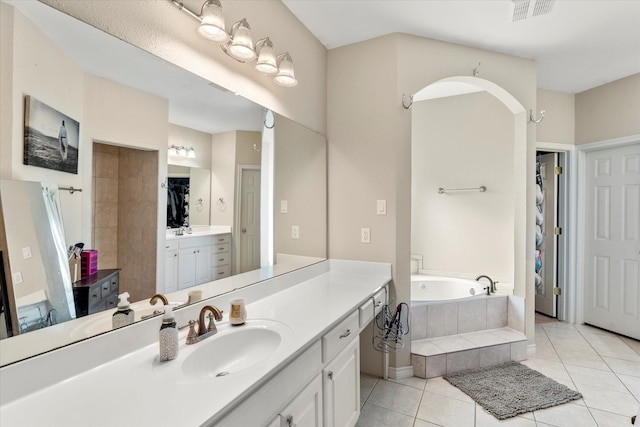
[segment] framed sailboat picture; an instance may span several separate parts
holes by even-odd
[[[76,174],[78,173],[79,122],[36,99],[27,95],[25,101],[24,148],[24,164]]]

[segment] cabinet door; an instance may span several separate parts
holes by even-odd
[[[196,285],[196,248],[189,248],[187,249],[183,249],[179,251],[179,276],[178,287],[180,290],[188,288]]]
[[[165,286],[164,293],[174,292],[178,290],[178,250],[166,250],[165,267]]]
[[[360,412],[359,340],[357,336],[338,356],[323,369],[324,407],[324,413],[325,427],[353,427],[358,420]]]
[[[280,415],[281,427],[323,427],[322,393],[322,380],[318,374],[285,409]]]
[[[211,246],[205,246],[196,248],[196,261],[195,266],[196,270],[195,272],[197,285],[208,282],[212,280],[211,251]]]

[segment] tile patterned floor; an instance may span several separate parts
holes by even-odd
[[[557,322],[546,322],[536,324],[536,355],[530,354],[524,364],[583,394],[583,399],[562,405],[529,413],[507,420],[499,421],[485,411],[470,398],[440,377],[427,380],[414,377],[401,380],[385,380],[363,375],[361,379],[361,396],[362,412],[357,427],[484,427],[497,426],[520,427],[621,427],[630,426],[630,416],[636,414],[640,405],[640,342],[585,325],[574,325]]]

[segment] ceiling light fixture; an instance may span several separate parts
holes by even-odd
[[[181,10],[200,22],[197,31],[204,39],[220,45],[223,51],[238,62],[251,62],[257,59],[255,67],[257,71],[266,75],[274,76],[275,84],[286,87],[292,87],[297,85],[291,56],[288,52],[277,55],[272,41],[268,37],[258,40],[254,47],[250,26],[245,18],[232,24],[230,33],[226,31],[223,9],[219,0],[206,0],[202,6],[200,14],[195,13],[176,0],[169,0]]]

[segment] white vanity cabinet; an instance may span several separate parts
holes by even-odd
[[[297,395],[297,396],[281,413],[271,425],[279,427],[323,427],[323,383],[320,374]]]
[[[322,337],[324,367],[322,372],[323,376],[324,427],[353,427],[359,418],[360,410],[360,369],[359,346],[359,312],[358,309]]]
[[[165,288],[164,293],[174,292],[229,276],[231,272],[231,233],[220,233],[211,235],[197,236],[185,235],[172,239],[168,239],[165,248]]]
[[[231,233],[226,233],[213,236],[212,256],[212,260],[211,264],[212,268],[212,280],[228,277],[231,273]]]
[[[182,290],[190,287],[211,281],[211,235],[204,237],[194,237],[178,241],[179,249],[179,274],[178,289]]]
[[[164,294],[178,291],[178,245],[177,241],[167,241],[165,248],[165,285]]]

